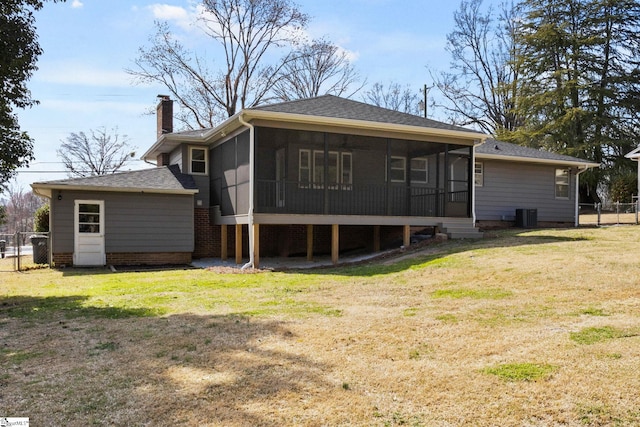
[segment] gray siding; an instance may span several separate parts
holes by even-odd
[[[208,164],[209,170],[209,175],[211,175],[211,170],[212,166],[211,161],[211,156],[207,146],[183,144],[172,151],[170,155],[170,164],[175,164],[179,165],[181,172],[186,174],[190,174],[190,147],[196,147],[205,148],[207,153],[209,154]],[[195,207],[206,208],[210,206],[210,179],[208,175],[204,175],[192,174],[193,178],[199,191],[195,196],[194,201]]]
[[[484,182],[482,187],[476,187],[476,219],[481,221],[514,220],[516,209],[537,209],[537,221],[564,222],[573,222],[575,213],[575,174],[573,170],[570,175],[570,184],[569,199],[555,199],[555,171],[558,167],[551,165],[541,165],[493,160],[486,160],[479,158],[475,161],[483,163],[484,171]]]
[[[62,200],[57,200],[57,192],[51,201],[51,207],[53,231],[53,253],[71,253],[74,249],[74,200],[105,200],[105,249],[107,253],[148,252],[192,252],[194,248],[194,230],[193,195],[181,195],[70,191],[61,191]]]

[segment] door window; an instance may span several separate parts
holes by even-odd
[[[100,233],[100,218],[101,214],[100,209],[100,204],[79,203],[78,208],[78,233]]]

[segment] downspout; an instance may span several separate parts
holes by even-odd
[[[486,142],[486,139],[482,139],[478,144],[473,144],[471,163],[469,180],[471,181],[472,195],[472,217],[473,225],[475,228],[477,219],[476,216],[476,194],[475,173],[475,169],[476,147],[480,146]]]
[[[255,150],[254,146],[255,130],[253,125],[243,119],[243,112],[238,115],[239,123],[249,128],[250,132],[249,163],[249,182],[250,186],[249,197],[248,224],[249,250],[249,262],[242,266],[242,270],[254,267],[254,233],[253,229],[254,221],[254,202],[255,180],[254,176]]]
[[[579,225],[579,175],[584,172],[585,172],[589,169],[587,165],[581,171],[579,168],[576,174],[575,189],[575,214],[574,227],[578,227]]]

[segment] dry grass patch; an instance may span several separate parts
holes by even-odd
[[[29,416],[34,424],[92,425],[315,426],[331,425],[386,426],[406,425],[421,426],[599,426],[640,424],[640,405],[636,397],[640,381],[640,296],[638,292],[640,231],[636,226],[600,229],[513,231],[496,233],[495,238],[469,242],[446,242],[394,262],[390,259],[357,266],[303,272],[235,274],[197,270],[113,274],[102,270],[38,270],[1,276],[0,295],[0,416]],[[576,342],[576,337],[590,337],[591,343]]]

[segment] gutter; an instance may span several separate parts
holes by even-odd
[[[238,116],[238,121],[243,125],[249,128],[250,133],[249,166],[249,183],[250,187],[249,198],[248,225],[249,249],[249,262],[242,266],[242,270],[249,268],[254,268],[254,244],[255,246],[254,237],[254,232],[253,228],[254,222],[254,202],[255,180],[254,174],[255,160],[255,129],[252,124],[244,120],[243,114],[241,112]]]
[[[572,162],[571,160],[551,159],[545,159],[530,157],[515,156],[494,154],[478,153],[477,154],[476,158],[481,160],[485,159],[490,160],[517,161],[531,163],[553,165],[570,166],[590,168],[601,166],[599,163],[583,162]]]
[[[74,191],[90,191],[111,192],[134,193],[167,194],[190,195],[199,193],[199,189],[161,189],[155,188],[125,187],[92,186],[90,185],[62,185],[39,183],[34,183],[30,185],[35,193],[44,197],[51,198],[51,193],[47,194],[41,191],[42,190],[57,191],[55,190]]]

